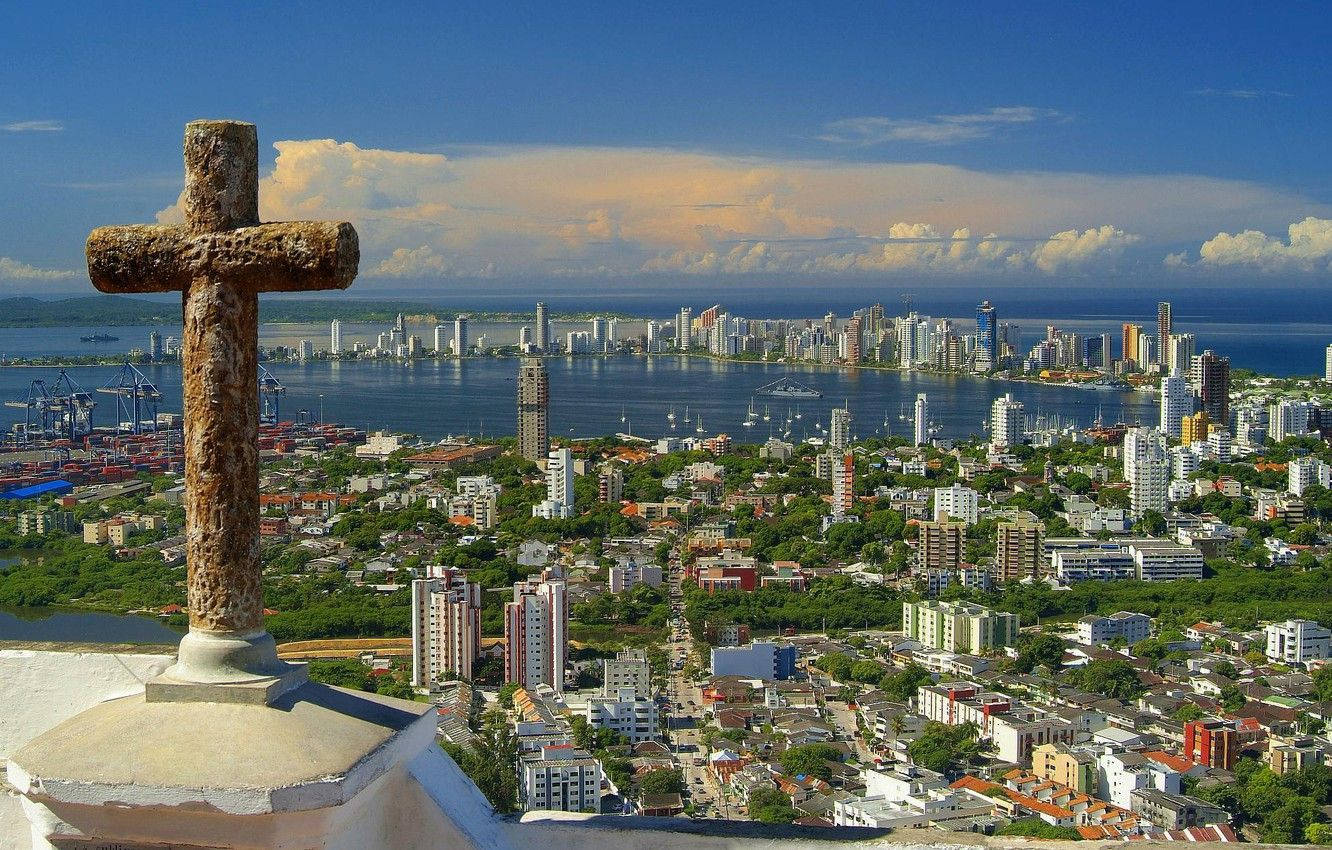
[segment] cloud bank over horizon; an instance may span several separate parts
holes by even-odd
[[[1196,176],[986,171],[932,163],[864,163],[734,156],[649,148],[481,147],[450,154],[378,149],[327,139],[276,141],[277,156],[259,189],[264,219],[350,219],[362,234],[362,274],[371,279],[515,278],[536,275],[599,277],[677,274],[792,274],[856,276],[898,273],[949,275],[1054,277],[1260,267],[1303,273],[1327,273],[1332,253],[1332,208],[1294,193],[1249,182]],[[163,222],[180,220],[178,204],[158,214]],[[1264,235],[1290,225],[1290,243]],[[1190,262],[1181,246],[1197,246],[1198,260]]]

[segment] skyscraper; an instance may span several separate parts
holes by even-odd
[[[162,335],[156,331],[151,331],[149,337],[149,355],[152,361],[157,361],[162,359]]]
[[[1332,344],[1328,344],[1325,354],[1325,381],[1332,383]]]
[[[1174,368],[1169,358],[1171,353],[1169,343],[1173,331],[1172,322],[1172,311],[1170,302],[1162,301],[1157,303],[1157,339],[1159,343],[1159,351],[1160,371],[1164,374],[1169,374]]]
[[[541,359],[528,357],[522,359],[517,383],[517,427],[519,451],[522,457],[536,463],[546,457],[549,450],[548,430],[549,380],[547,371]]]
[[[1121,358],[1126,370],[1142,366],[1137,361],[1139,349],[1139,340],[1142,330],[1140,325],[1124,323],[1122,327],[1122,335]]]
[[[863,358],[862,345],[862,320],[860,316],[853,316],[846,324],[843,335],[844,343],[844,360],[852,364],[859,363]]]
[[[433,348],[437,357],[443,356],[448,348],[447,336],[448,332],[447,326],[443,324],[437,324],[434,328]]]
[[[923,446],[929,444],[929,415],[927,395],[920,392],[915,403],[914,418],[914,445]]]
[[[997,326],[997,318],[995,309],[989,300],[985,300],[977,307],[977,343],[975,365],[976,371],[991,371],[999,365],[999,356]]]
[[[682,307],[677,318],[676,327],[676,345],[679,350],[689,350],[692,346],[692,307]]]
[[[1010,392],[1001,397],[995,400],[992,405],[990,421],[990,443],[994,449],[1003,449],[1019,445],[1023,442],[1024,405],[1015,400]]]
[[[400,312],[397,316],[395,321],[394,330],[396,333],[399,341],[400,341],[406,338],[405,318],[403,313]]]
[[[1170,471],[1165,435],[1156,429],[1136,427],[1126,430],[1123,448],[1124,479],[1130,485],[1130,499],[1132,515],[1140,517],[1148,510],[1165,513],[1168,507],[1167,500]]]
[[[534,330],[534,346],[537,353],[546,353],[550,350],[551,336],[551,330],[547,305],[543,302],[536,302],[536,318]]]
[[[1191,388],[1183,375],[1173,373],[1165,376],[1161,381],[1159,429],[1168,436],[1178,438],[1182,436],[1182,419],[1193,413],[1194,397]]]
[[[851,443],[850,430],[850,415],[848,407],[841,408],[834,408],[831,412],[831,421],[829,433],[829,445],[835,449],[846,449]]]
[[[454,325],[453,352],[456,356],[461,357],[465,356],[469,350],[468,329],[468,315],[460,315],[455,318]]]
[[[591,320],[591,336],[593,351],[597,353],[604,353],[607,349],[607,321],[598,315]]]
[[[342,352],[342,324],[340,320],[334,318],[330,325],[330,353],[336,355]]]
[[[481,589],[479,584],[469,583],[462,571],[435,565],[426,566],[426,578],[412,581],[412,686],[425,687],[437,682],[443,674],[451,672],[460,677],[469,678],[480,646],[480,621]]]
[[[1191,366],[1192,360],[1195,355],[1196,339],[1194,334],[1188,333],[1184,334],[1172,334],[1169,338],[1169,353],[1161,358],[1169,364],[1164,371],[1175,374],[1186,375]]]
[[[1043,556],[1043,544],[1044,524],[1034,518],[1019,516],[1016,520],[999,522],[996,531],[996,550],[995,571],[1000,581],[1021,580],[1027,578],[1038,578],[1047,561]]]
[[[304,362],[313,359],[314,355],[313,343],[307,339],[301,339],[298,344],[298,354],[300,361]]]
[[[1193,358],[1189,379],[1195,393],[1199,397],[1199,407],[1207,413],[1210,421],[1224,427],[1229,424],[1229,362],[1228,358],[1218,356],[1210,349]]]
[[[567,653],[568,610],[566,585],[562,580],[521,581],[514,585],[512,601],[505,605],[505,659],[506,681],[517,683],[528,690],[544,684],[562,694]]]

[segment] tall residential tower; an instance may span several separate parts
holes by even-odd
[[[540,359],[526,356],[521,362],[517,384],[517,430],[519,451],[522,457],[533,462],[538,462],[545,458],[549,450],[548,427],[549,381],[547,370]]]

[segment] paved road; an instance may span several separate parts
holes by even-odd
[[[682,670],[673,669],[676,663],[687,664],[694,649],[693,640],[683,616],[683,599],[680,584],[683,577],[680,563],[674,562],[670,574],[670,598],[679,626],[672,631],[668,647],[668,656],[672,665],[668,679],[667,694],[670,704],[672,739],[682,766],[682,773],[691,798],[696,808],[707,806],[708,815],[718,814],[739,819],[735,804],[721,796],[719,787],[706,767],[707,752],[699,734],[703,725],[703,707],[702,690],[697,684],[686,679]],[[705,764],[695,767],[694,759],[702,760]]]

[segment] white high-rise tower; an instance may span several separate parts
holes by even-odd
[[[1156,429],[1135,427],[1126,431],[1123,448],[1124,477],[1130,486],[1131,509],[1134,516],[1141,517],[1146,510],[1154,510],[1164,514],[1168,507],[1167,499],[1170,473],[1170,466],[1165,435]]]
[[[468,332],[468,316],[464,315],[460,315],[455,318],[454,326],[453,347],[453,352],[455,356],[462,357],[466,355],[469,349]]]
[[[919,393],[915,402],[914,419],[914,439],[915,445],[920,446],[929,445],[929,407],[926,393]]]
[[[1160,401],[1160,415],[1159,428],[1166,436],[1177,438],[1181,436],[1183,417],[1193,413],[1194,397],[1186,377],[1176,372],[1168,375],[1161,380]]]
[[[336,355],[342,351],[342,324],[340,320],[335,319],[331,321],[330,330],[330,353]]]
[[[1012,394],[1008,393],[994,401],[992,405],[990,423],[990,444],[995,449],[1009,448],[1022,443],[1023,431],[1024,405],[1013,398]]]

